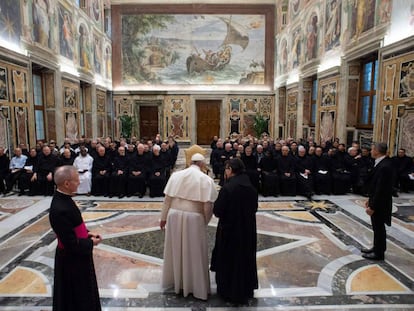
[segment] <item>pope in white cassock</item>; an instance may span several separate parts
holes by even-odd
[[[191,159],[191,166],[183,170],[172,174],[164,190],[165,195],[164,204],[161,216],[160,226],[162,230],[166,227],[164,250],[164,260],[162,278],[162,285],[163,289],[173,288],[177,295],[182,290],[185,298],[191,292],[195,298],[206,300],[210,290],[209,265],[208,257],[207,226],[212,216],[213,203],[216,199],[218,194],[213,179],[200,170],[205,166],[205,157],[199,153],[195,153]]]
[[[77,194],[88,194],[91,192],[92,176],[93,157],[91,157],[87,152],[87,148],[84,146],[80,146],[80,153],[75,159],[73,164],[77,169],[79,173],[79,177],[80,183],[77,190]]]

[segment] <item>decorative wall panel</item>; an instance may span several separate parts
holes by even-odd
[[[398,148],[401,148],[403,143],[409,157],[414,155],[412,147],[408,146],[414,139],[414,131],[412,131],[412,112],[414,101],[414,52],[411,52],[387,59],[383,61],[379,87],[381,91],[379,98],[379,106],[377,110],[379,113],[379,121],[374,132],[374,140],[380,140],[388,143],[389,147],[389,151],[391,155],[396,154]]]
[[[28,112],[26,107],[15,107],[15,114],[16,134],[17,144],[23,144],[27,146],[29,142],[29,136],[28,138],[29,133],[28,122]]]
[[[165,122],[166,130],[165,137],[169,136],[173,136],[177,141],[184,140],[190,140],[190,136],[189,122],[191,114],[190,105],[190,96],[166,96],[164,99],[164,110]]]
[[[414,131],[414,109],[407,109],[404,114],[400,120],[400,133],[399,148],[403,148],[406,149],[406,153],[410,155],[414,155],[414,135],[406,135],[403,133],[413,133]]]
[[[396,65],[395,63],[385,67],[384,80],[385,80],[384,91],[383,90],[384,98],[383,96],[384,101],[393,100],[394,98],[394,93],[396,74]]]

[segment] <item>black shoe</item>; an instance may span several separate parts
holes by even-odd
[[[143,198],[144,195],[143,194],[139,194],[138,196],[139,198]]]
[[[366,249],[368,248],[363,248],[362,247],[361,252],[366,254],[371,253],[375,252],[374,251],[374,248]]]
[[[114,196],[111,194],[109,194],[108,197],[111,198]]]
[[[392,196],[395,197],[399,197],[399,195],[397,191],[393,191]]]
[[[384,254],[380,255],[375,253],[376,252],[372,252],[372,253],[363,254],[362,257],[366,259],[373,260],[381,261],[384,260]]]
[[[124,194],[122,194],[120,195],[119,196],[120,199],[124,197]]]

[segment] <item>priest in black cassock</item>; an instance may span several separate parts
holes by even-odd
[[[249,298],[253,298],[254,290],[258,288],[258,281],[256,259],[257,239],[255,215],[258,207],[258,195],[256,190],[252,185],[247,174],[244,173],[245,168],[243,163],[239,158],[234,158],[226,162],[225,171],[226,181],[220,191],[217,200],[215,201],[213,211],[215,216],[219,218],[216,235],[215,244],[212,255],[211,270],[216,272],[217,293],[224,299],[237,304],[246,304]]]
[[[79,176],[77,170],[74,166],[61,166],[56,171],[54,175],[54,180],[57,186],[57,189],[52,199],[49,217],[50,224],[57,237],[58,242],[55,255],[54,276],[53,301],[53,311],[100,311],[101,307],[93,259],[93,247],[99,244],[102,240],[101,236],[88,231],[84,223],[79,209],[71,198],[76,192],[79,185]]]
[[[111,172],[111,159],[106,153],[105,147],[101,146],[97,149],[98,155],[94,158],[92,170],[92,186],[91,193],[96,196],[102,195],[107,196],[108,194],[109,180]]]

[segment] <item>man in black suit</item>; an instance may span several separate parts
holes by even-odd
[[[374,260],[384,260],[384,254],[386,250],[386,233],[385,224],[391,226],[392,200],[393,185],[392,182],[393,164],[391,159],[386,155],[387,151],[387,145],[384,143],[375,143],[372,148],[371,154],[375,161],[374,167],[371,172],[368,178],[369,188],[368,194],[369,198],[365,205],[366,213],[371,217],[371,221],[374,234],[373,248],[369,249],[362,249],[363,255],[364,258]]]

